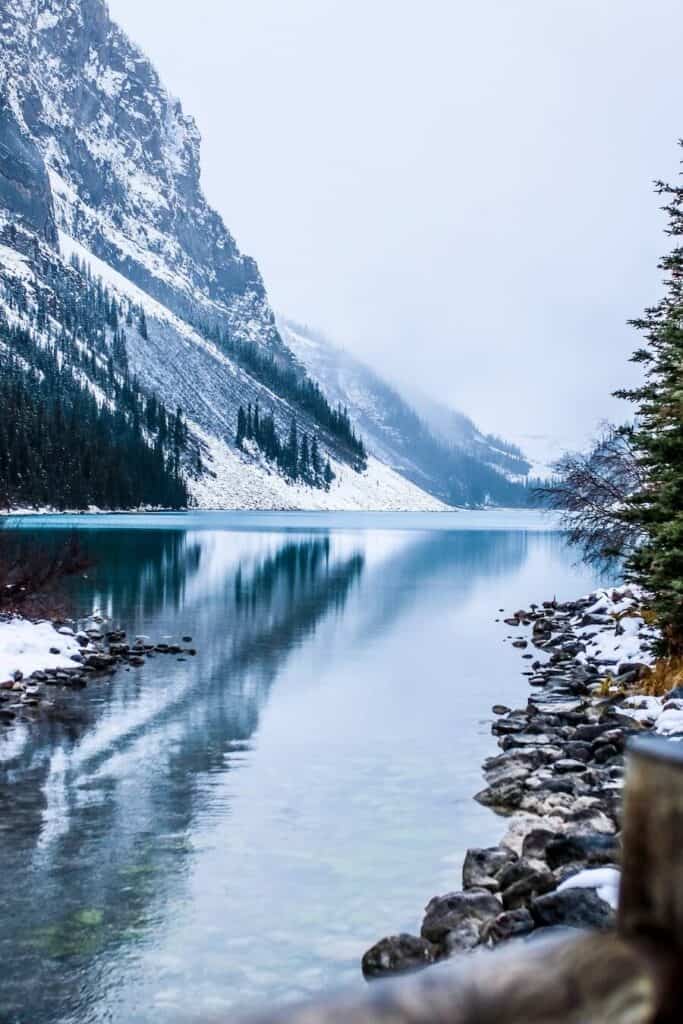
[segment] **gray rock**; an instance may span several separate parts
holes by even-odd
[[[620,845],[616,836],[599,833],[582,834],[572,833],[564,835],[559,835],[547,843],[545,851],[545,857],[549,867],[553,870],[570,863],[579,863],[593,866],[610,864],[620,861]]]
[[[540,860],[545,858],[545,851],[547,846],[550,841],[560,836],[560,834],[547,829],[538,828],[532,830],[525,836],[522,846],[522,857],[526,859]]]
[[[497,917],[504,909],[501,902],[489,892],[470,890],[466,892],[456,892],[432,899],[427,905],[421,931],[422,937],[436,944],[443,942],[449,932],[455,932],[464,927],[468,930],[470,925],[475,925],[478,931],[481,924]]]
[[[560,774],[568,774],[581,773],[586,770],[586,764],[580,761],[570,758],[560,758],[553,766],[554,771]]]
[[[535,927],[533,919],[529,910],[525,908],[521,908],[504,912],[495,919],[482,925],[479,940],[487,945],[494,946],[504,941],[521,936],[528,935]]]
[[[474,799],[485,806],[507,809],[520,808],[524,795],[524,789],[521,781],[500,781],[493,784],[476,794]]]
[[[463,889],[477,888],[484,889],[495,893],[500,887],[498,880],[499,874],[509,865],[517,861],[517,853],[504,846],[498,847],[469,849],[466,854],[463,866]]]
[[[552,892],[534,899],[530,906],[531,914],[537,926],[541,927],[560,926],[580,928],[593,928],[604,929],[614,926],[615,915],[609,904],[600,898],[594,889],[576,888]]]
[[[403,933],[398,935],[383,938],[366,952],[362,959],[362,973],[368,979],[421,969],[435,962],[438,952],[437,948],[427,939]]]

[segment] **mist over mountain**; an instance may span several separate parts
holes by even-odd
[[[469,417],[436,402],[417,392],[409,397],[402,389],[310,327],[282,318],[280,324],[282,336],[310,375],[317,379],[332,402],[344,405],[360,430],[371,453],[422,488],[449,504],[483,505],[488,504],[526,505],[531,500],[527,482],[530,465],[518,447],[492,435],[484,435]]]
[[[207,202],[200,184],[200,137],[195,123],[164,85],[150,62],[111,19],[105,0],[0,0],[0,342],[4,367],[3,400],[19,428],[4,440],[3,499],[6,504],[119,505],[182,503],[227,508],[385,508],[436,509],[456,503],[524,503],[522,454],[483,434],[463,417],[438,425],[439,408],[415,411],[393,388],[349,358],[337,355],[338,372],[331,373],[331,356],[306,359],[298,332],[279,331],[256,261],[242,253],[220,217]],[[88,420],[90,427],[75,434],[68,487],[43,484],[70,445],[63,412],[73,422]],[[43,441],[41,403],[29,408],[19,396],[35,393],[39,381],[53,430],[50,446]],[[147,450],[153,451],[156,485],[151,490],[132,466],[145,464]],[[107,488],[107,480],[123,474],[130,478],[125,488]],[[33,467],[29,475],[17,469],[22,459]]]

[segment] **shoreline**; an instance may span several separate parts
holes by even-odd
[[[547,601],[501,619],[514,632],[505,637],[530,666],[525,672],[532,690],[525,709],[494,705],[491,730],[501,749],[482,764],[486,786],[473,798],[507,820],[507,830],[496,847],[468,849],[463,864],[461,889],[432,898],[427,904],[419,935],[405,933],[384,937],[363,954],[361,968],[366,981],[421,969],[450,957],[510,941],[525,941],[554,930],[612,927],[618,902],[621,803],[625,746],[631,736],[651,731],[670,736],[683,734],[683,691],[660,698],[636,693],[653,660],[649,647],[658,634],[640,615],[640,595],[631,587],[606,588],[570,602]]]
[[[81,627],[73,620],[33,620],[17,615],[7,614],[0,617],[0,727],[8,727],[19,721],[32,722],[43,716],[48,716],[56,707],[55,696],[85,689],[90,682],[100,682],[114,674],[119,667],[142,668],[149,658],[159,655],[174,655],[183,660],[196,654],[196,649],[183,645],[192,643],[192,637],[184,636],[181,643],[174,638],[165,638],[160,642],[154,642],[145,636],[139,636],[129,643],[125,630],[107,628],[107,620],[97,614],[81,620]]]

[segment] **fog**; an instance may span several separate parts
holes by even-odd
[[[600,419],[627,417],[629,407],[609,397],[612,390],[636,379],[627,357],[639,340],[625,322],[659,295],[657,260],[669,246],[651,180],[678,174],[683,102],[683,7],[678,0],[421,0],[144,0],[109,0],[112,14],[155,62],[165,82],[196,118],[203,137],[203,179],[208,198],[220,211],[241,248],[258,259],[274,308],[323,330],[334,340],[392,376],[402,379],[471,414],[482,427],[518,441],[534,454],[583,443]]]

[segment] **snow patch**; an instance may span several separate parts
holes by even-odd
[[[6,680],[19,670],[24,676],[29,676],[35,671],[70,667],[75,668],[70,656],[80,652],[79,644],[74,637],[59,634],[50,622],[42,622],[34,623],[22,618],[16,617],[6,621],[0,621],[0,681]],[[59,654],[50,654],[50,648],[59,649]]]

